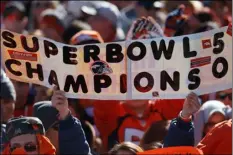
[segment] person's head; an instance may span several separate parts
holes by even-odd
[[[144,16],[146,17],[150,16],[155,17],[156,12],[155,14],[155,12],[160,10],[164,8],[165,5],[164,2],[160,1],[152,0],[148,1],[139,1],[136,3],[136,7],[135,7],[138,19],[139,18],[140,18]]]
[[[82,11],[87,14],[90,15],[88,19],[87,18],[88,25],[89,23],[92,28],[92,29],[100,33],[100,34],[103,38],[104,42],[113,42],[117,35],[118,21],[120,13],[117,7],[114,5],[108,2],[101,2],[101,4],[97,5],[96,6],[92,8],[93,7],[84,6],[82,7]]]
[[[183,4],[185,7],[184,14],[188,16],[190,16],[194,13],[198,12],[202,10],[204,6],[202,2],[198,1],[188,0],[184,1],[173,1],[173,3],[171,3],[168,1],[166,2],[166,6],[165,6],[168,12],[170,12],[177,8],[179,5]]]
[[[26,11],[25,7],[23,3],[18,1],[14,1],[10,2],[6,5],[4,10],[3,13],[3,21],[5,28],[11,31],[18,33],[22,33],[26,26],[28,22],[28,19],[25,13]]]
[[[34,104],[33,109],[33,115],[34,117],[38,117],[42,122],[45,129],[45,134],[48,139],[50,139],[51,142],[57,150],[59,150],[58,139],[59,119],[58,121],[58,112],[52,105],[51,101],[42,101]]]
[[[217,92],[216,97],[216,99],[222,102],[226,105],[230,105],[228,106],[232,107],[232,89],[228,89],[223,91]]]
[[[100,43],[104,43],[103,39],[102,38],[98,32],[93,30],[83,30],[79,32],[74,35],[71,39],[69,43],[73,45],[78,45],[91,44]]]
[[[142,139],[141,140],[140,145],[144,150],[148,150],[160,148],[162,147],[163,141],[165,137],[167,134],[169,128],[170,122],[171,121],[163,120],[162,121],[158,121],[151,124],[151,125],[146,131],[144,134]]]
[[[202,32],[205,30],[207,31],[214,28],[218,28],[218,26],[216,18],[214,14],[210,9],[211,8],[205,7],[203,9],[196,12],[191,15],[187,21],[188,23],[188,27],[192,30],[190,30],[191,32],[195,31]]]
[[[33,84],[35,85],[33,85],[36,91],[36,96],[35,94],[34,102],[36,102],[48,100],[51,98],[52,94],[52,89],[50,89],[44,86]]]
[[[2,69],[1,70],[1,74],[0,78],[1,88],[0,96],[1,104],[1,123],[5,123],[11,118],[12,118],[14,111],[15,107],[16,95],[15,89],[11,81],[6,75]]]
[[[15,108],[18,109],[23,108],[27,101],[30,88],[30,87],[29,83],[19,82],[21,81],[12,80],[13,86],[14,84],[15,90],[17,95],[16,96]]]
[[[149,100],[126,100],[128,101],[123,101],[123,105],[124,104],[129,107],[133,109],[138,109],[141,108],[139,109],[146,108],[147,107],[148,101]]]
[[[203,111],[204,121],[204,126],[203,135],[204,135],[210,131],[214,126],[214,125],[223,121],[227,119],[227,115],[224,109],[227,107],[221,102],[219,101],[211,100],[213,101],[208,101],[204,103],[200,110]]]
[[[107,153],[110,155],[123,155],[121,154],[128,155],[136,155],[138,153],[143,152],[143,149],[137,145],[131,142],[123,142],[119,144],[117,144]]]
[[[91,30],[91,26],[85,22],[84,22],[80,20],[74,20],[65,30],[63,34],[63,39],[66,44],[69,44],[70,41],[73,36],[77,33],[83,30]]]
[[[33,14],[35,18],[36,23],[34,24],[39,24],[40,16],[43,11],[47,9],[56,9],[59,4],[59,1],[54,1],[52,0],[48,1],[44,1],[34,0],[36,1],[32,1],[32,5],[33,9],[32,8]]]
[[[63,42],[63,40],[62,36],[64,32],[65,28],[65,25],[63,21],[64,19],[65,14],[64,14],[58,10],[52,9],[45,9],[41,14],[40,19],[40,23],[39,21],[40,26],[39,26],[43,33],[46,38],[52,39],[59,42]]]
[[[13,118],[8,121],[6,125],[6,134],[8,141],[9,139],[9,144],[5,151],[10,151],[4,153],[15,154],[24,152],[24,154],[33,155],[49,153],[53,153],[55,152],[55,148],[51,145],[50,141],[44,137],[45,131],[42,123],[38,118],[34,117],[26,117],[20,116],[22,117]]]

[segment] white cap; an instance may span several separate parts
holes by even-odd
[[[92,5],[85,5],[81,7],[81,10],[85,13],[89,15],[99,15],[105,18],[111,22],[116,28],[117,26],[120,14],[120,12],[118,8],[113,4],[105,1],[95,1],[94,5],[90,6]]]

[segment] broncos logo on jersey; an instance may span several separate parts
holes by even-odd
[[[109,74],[113,72],[109,65],[105,62],[103,61],[95,61],[91,66],[91,72],[92,70],[93,74],[98,75]]]

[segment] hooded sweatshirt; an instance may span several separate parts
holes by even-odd
[[[55,155],[56,151],[55,147],[52,144],[48,138],[43,135],[37,134],[36,136],[38,141],[39,149],[39,153],[37,154],[42,155]],[[18,148],[16,149],[12,152],[10,152],[10,145],[8,144],[7,146],[1,154],[8,155],[12,155],[25,154],[26,151],[22,148]]]
[[[229,108],[231,107],[225,105],[221,102],[216,100],[212,100],[204,103],[201,108],[196,114],[194,120],[194,128],[195,128],[194,132],[195,146],[200,142],[203,137],[203,133],[205,124],[206,124],[211,116],[216,112],[218,112],[224,115],[226,120],[232,118],[232,108]]]

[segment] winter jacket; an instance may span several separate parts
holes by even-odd
[[[86,155],[91,154],[90,149],[80,122],[78,119],[70,115],[64,120],[60,121],[59,126],[59,154],[79,154]]]
[[[6,128],[6,125],[5,124],[1,124],[1,128],[0,141],[0,151],[1,153],[4,149],[4,145],[5,145],[7,141],[6,134],[6,130],[5,132]]]
[[[216,124],[212,130],[207,134],[197,146],[196,148],[200,149],[203,153],[204,154],[232,154],[232,119]],[[183,122],[181,119],[177,118],[171,122],[169,130],[167,135],[165,138],[164,143],[164,147],[181,146],[193,146],[194,144],[194,128],[192,122]]]
[[[178,117],[178,118],[175,119],[171,121],[167,136],[165,137],[164,142],[164,147],[182,146],[194,146],[194,127],[192,122],[185,122]]]
[[[196,147],[203,151],[204,154],[217,154],[215,155],[224,154],[232,154],[232,119],[225,121],[217,124],[202,140]]]
[[[209,119],[215,112],[221,113],[225,118],[227,120],[232,118],[232,108],[223,104],[222,102],[215,100],[210,100],[206,102],[205,102],[200,109],[195,115],[194,122],[193,120],[195,131],[194,129],[194,133],[195,147],[200,142],[204,135],[203,133],[206,122],[207,124]]]

